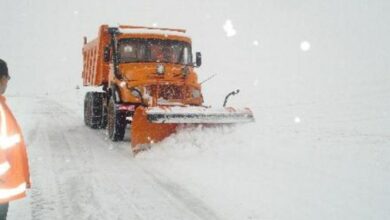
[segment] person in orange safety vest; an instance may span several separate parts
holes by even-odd
[[[6,219],[7,215],[9,202],[26,196],[26,189],[31,187],[27,153],[21,130],[15,118],[6,103],[5,97],[3,95],[7,87],[7,84],[10,79],[8,72],[7,64],[2,60],[0,58],[0,220]]]

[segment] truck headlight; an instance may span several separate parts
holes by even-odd
[[[163,75],[165,71],[165,66],[162,64],[158,64],[157,66],[157,70],[156,71],[158,75]]]
[[[127,85],[128,84],[124,81],[121,81],[119,84],[119,85],[121,88],[125,88]]]
[[[136,87],[132,88],[131,89],[131,95],[135,97],[142,98],[142,93],[140,88]]]

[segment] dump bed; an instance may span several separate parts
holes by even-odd
[[[83,70],[82,74],[83,80],[83,86],[100,86],[104,84],[108,83],[109,65],[107,62],[104,62],[104,47],[109,43],[109,39],[108,26],[103,24],[100,28],[98,37],[95,39],[89,42],[84,45],[82,50],[83,56]]]

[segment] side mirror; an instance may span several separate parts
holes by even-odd
[[[110,60],[110,49],[108,46],[104,48],[104,60],[105,62],[109,62]]]
[[[196,52],[196,66],[199,67],[201,66],[202,62],[202,57],[200,52]]]

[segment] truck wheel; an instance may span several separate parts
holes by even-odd
[[[90,118],[89,113],[89,95],[87,92],[84,99],[84,124],[89,127],[89,116]]]
[[[106,123],[103,104],[104,104],[104,99],[105,93],[99,92],[87,92],[85,96],[84,103],[84,121],[87,126],[96,129],[104,127]]]
[[[115,101],[111,98],[110,98],[107,111],[107,129],[109,138],[113,141],[122,141],[124,137],[126,126],[127,125],[126,118],[126,112],[120,111],[116,108],[116,106]]]

